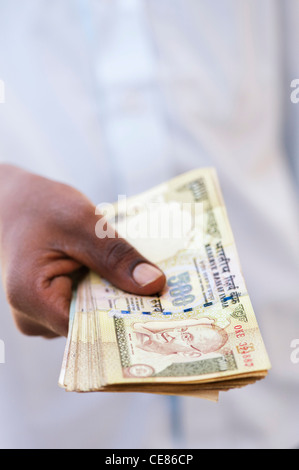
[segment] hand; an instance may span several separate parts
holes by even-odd
[[[0,251],[4,286],[16,325],[24,334],[43,336],[49,338],[57,336],[67,336],[69,311],[74,281],[89,268],[123,290],[140,295],[148,295],[160,292],[165,285],[165,276],[158,268],[148,261],[130,245],[116,234],[114,238],[96,238],[95,225],[101,216],[95,214],[95,206],[82,194],[69,186],[46,179],[9,165],[0,165]]]

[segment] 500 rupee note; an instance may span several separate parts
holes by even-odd
[[[123,198],[114,205],[103,205],[98,208],[114,228],[146,257],[160,267],[166,275],[167,283],[163,292],[155,296],[138,296],[124,292],[93,273],[82,282],[74,299],[71,312],[69,332],[59,384],[70,391],[140,391],[156,393],[195,394],[211,391],[212,398],[217,391],[241,386],[264,377],[271,367],[243,277],[233,236],[215,170],[208,168],[189,172],[138,196],[128,199]],[[97,236],[103,236],[103,225],[96,227]]]

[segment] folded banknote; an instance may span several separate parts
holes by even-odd
[[[122,291],[91,271],[80,284],[74,294],[70,312],[69,331],[58,385],[69,391],[84,392],[96,391],[156,393],[174,395],[196,396],[217,401],[219,392],[250,384],[265,377],[271,366],[244,281],[234,240],[215,170],[211,167],[188,172],[137,196],[129,198],[121,197],[114,205],[102,204],[96,211],[104,215],[95,228],[97,236],[104,237],[106,220],[143,255],[162,269],[168,281],[162,293],[154,296],[139,296]]]

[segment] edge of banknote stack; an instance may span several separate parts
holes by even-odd
[[[150,258],[151,252],[143,253],[163,269],[168,281],[166,291],[159,296],[139,298],[116,289],[106,281],[91,273],[81,282],[74,294],[70,312],[69,330],[58,384],[67,391],[84,392],[136,392],[191,396],[217,401],[219,392],[242,387],[265,378],[271,366],[244,281],[234,240],[216,173],[213,168],[203,168],[183,174],[136,197],[130,198],[139,208],[138,220],[144,220],[141,207],[146,202],[159,200],[166,204],[171,202],[190,203],[190,213],[191,227],[187,235],[173,247],[168,243],[169,253]],[[117,206],[119,220],[126,219],[125,208]],[[195,206],[202,209],[199,213],[192,211]],[[150,244],[145,243],[148,250]]]

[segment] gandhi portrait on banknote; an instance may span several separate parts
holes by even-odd
[[[151,321],[140,323],[135,323],[133,329],[137,341],[136,346],[146,352],[159,354],[163,356],[172,356],[176,355],[181,361],[199,358],[211,353],[219,351],[228,341],[228,333],[223,329],[214,324],[214,320],[207,318],[199,319],[188,319],[176,321]]]

